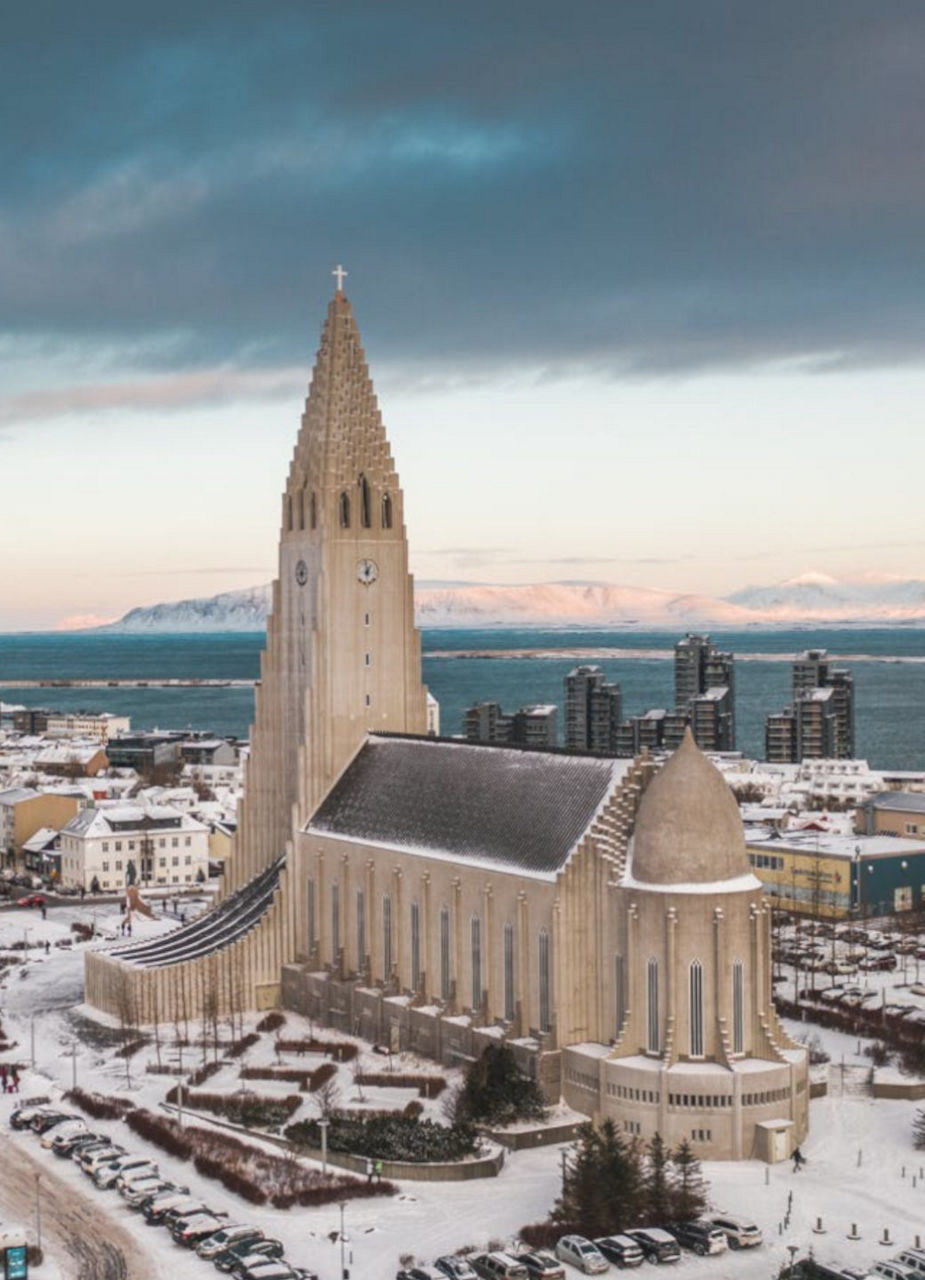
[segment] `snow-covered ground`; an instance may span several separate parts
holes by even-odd
[[[714,1206],[756,1219],[767,1239],[762,1249],[701,1260],[686,1254],[676,1271],[693,1279],[710,1275],[718,1280],[767,1280],[788,1256],[788,1245],[861,1269],[895,1251],[877,1244],[885,1227],[898,1248],[925,1234],[925,1154],[912,1150],[911,1129],[916,1103],[876,1101],[859,1094],[836,1092],[811,1104],[811,1135],[802,1148],[809,1164],[796,1176],[789,1163],[769,1168],[757,1162],[705,1165]],[[173,1079],[144,1072],[155,1056],[153,1044],[134,1055],[127,1080],[125,1062],[114,1055],[118,1029],[91,1018],[82,1001],[82,947],[58,951],[53,942],[68,934],[72,919],[86,919],[88,908],[75,905],[50,910],[45,922],[34,912],[0,912],[0,949],[22,938],[25,924],[31,942],[50,940],[51,952],[29,951],[24,978],[11,969],[2,990],[2,1018],[10,1038],[20,1042],[5,1058],[29,1061],[34,1015],[36,1067],[23,1077],[21,1097],[69,1087],[75,1067],[70,1051],[76,1045],[76,1075],[81,1086],[157,1109]],[[430,1263],[439,1253],[511,1239],[521,1225],[545,1218],[560,1188],[560,1146],[510,1153],[499,1178],[460,1183],[403,1182],[396,1197],[347,1202],[348,1264],[352,1280],[391,1280],[405,1254]],[[42,1150],[35,1135],[12,1133],[6,1120],[20,1098],[0,1096],[0,1135],[5,1163],[13,1152],[27,1153],[59,1180],[68,1193],[44,1207],[46,1223],[67,1204],[87,1203],[100,1220],[127,1228],[150,1269],[128,1268],[132,1280],[167,1274],[178,1280],[215,1276],[214,1268],[172,1243],[165,1230],[147,1226],[114,1192],[97,1191],[74,1163]],[[164,1175],[183,1184],[234,1221],[253,1222],[283,1241],[292,1262],[315,1269],[323,1280],[340,1275],[339,1206],[305,1209],[253,1208],[185,1164],[151,1150]],[[364,1088],[362,1104],[350,1062],[338,1072],[339,1105],[402,1105],[413,1093]],[[856,1059],[857,1038],[820,1031],[836,1065],[844,1050],[848,1066]],[[121,1123],[88,1122],[135,1150],[143,1146]],[[212,1091],[238,1088],[237,1067],[229,1064],[203,1087]],[[272,1036],[267,1036],[243,1059],[248,1064],[276,1062]],[[287,1014],[286,1036],[335,1035]],[[68,1258],[53,1256],[38,1275],[73,1280]],[[118,937],[118,908],[97,907],[97,927]],[[396,1054],[395,1069],[439,1071],[435,1064]],[[292,1085],[252,1080],[248,1085],[261,1094],[292,1092]],[[136,920],[136,933],[172,927],[171,921]],[[382,1069],[385,1061],[366,1050],[360,1060],[365,1069]],[[283,1054],[285,1065],[311,1067],[316,1059]],[[186,1050],[183,1063],[187,1069],[201,1058],[201,1051]],[[868,982],[895,981],[895,975],[867,974]],[[856,1243],[846,1238],[855,1221],[863,1238]],[[778,1232],[793,1194],[789,1229]],[[0,1177],[0,1216],[8,1216]],[[817,1217],[822,1219],[825,1234],[814,1234]],[[161,1029],[165,1041],[173,1036],[173,1027]],[[310,1098],[298,1114],[312,1114]],[[440,1100],[425,1105],[439,1115]]]

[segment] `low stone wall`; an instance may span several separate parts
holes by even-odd
[[[919,1101],[925,1098],[925,1081],[878,1081],[875,1076],[870,1090],[875,1098],[907,1100]]]
[[[515,1151],[534,1147],[571,1142],[576,1139],[583,1121],[573,1121],[552,1125],[539,1125],[526,1129],[519,1129],[515,1131],[501,1129],[497,1130],[489,1129],[485,1131],[490,1139],[511,1151]]]
[[[502,1148],[493,1154],[476,1159],[456,1162],[424,1163],[382,1160],[382,1176],[390,1180],[411,1180],[432,1182],[443,1181],[464,1181],[497,1176],[503,1167],[506,1155]],[[367,1174],[367,1158],[344,1153],[328,1151],[327,1163],[362,1176]],[[320,1149],[304,1147],[291,1147],[301,1153],[319,1162],[323,1159]]]
[[[291,964],[282,967],[281,1006],[335,1029],[389,1047],[395,1052],[408,1050],[450,1066],[464,1064],[478,1059],[488,1044],[509,1043],[521,1071],[537,1081],[547,1103],[556,1104],[561,1096],[561,1064],[559,1051],[510,1042],[494,1027],[480,1027],[446,1016],[432,1008],[416,1008],[406,1000],[363,985],[356,979],[340,979],[329,973],[312,971],[306,965]]]
[[[823,1078],[818,1080],[811,1080],[809,1088],[811,1099],[827,1096],[828,1090],[828,1082]]]

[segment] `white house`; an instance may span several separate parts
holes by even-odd
[[[61,835],[61,883],[91,890],[95,880],[102,891],[120,891],[132,877],[140,886],[173,886],[188,885],[203,881],[208,876],[209,828],[188,814],[166,807],[146,807],[104,802],[100,806],[85,808],[63,828]]]

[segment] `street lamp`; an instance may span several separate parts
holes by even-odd
[[[328,1118],[321,1118],[318,1123],[321,1132],[322,1154],[322,1170],[323,1174],[327,1174],[327,1133],[329,1122]]]
[[[36,1239],[38,1248],[41,1249],[42,1240],[41,1229],[40,1185],[40,1174],[35,1173],[35,1209],[36,1231]]]
[[[349,1280],[349,1271],[346,1265],[345,1256],[345,1247],[347,1243],[345,1235],[344,1220],[344,1213],[346,1206],[346,1202],[340,1202],[340,1237],[341,1259],[341,1280]]]

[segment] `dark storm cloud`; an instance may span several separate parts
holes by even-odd
[[[419,4],[165,1],[157,6],[57,2],[10,6],[0,49],[0,326],[6,333],[130,344],[140,363],[151,369],[231,362],[248,367],[302,361],[313,340],[333,261],[344,260],[367,342],[379,359],[432,360],[446,366],[573,365],[660,370],[808,355],[823,363],[871,363],[918,358],[925,338],[925,165],[925,8],[919,0],[776,0],[680,0]]]

